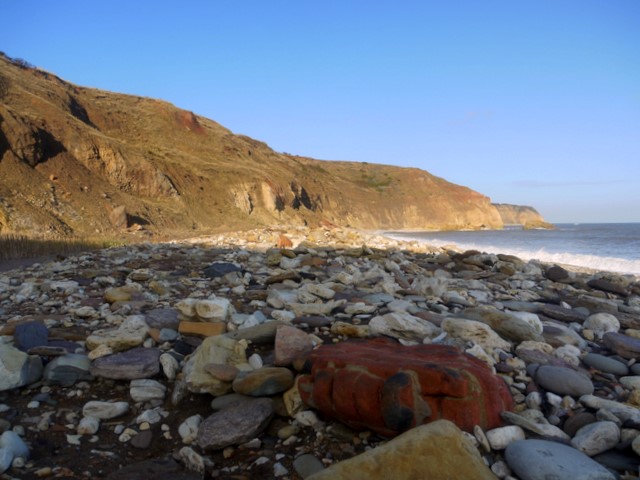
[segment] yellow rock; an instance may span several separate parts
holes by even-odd
[[[206,338],[190,357],[183,369],[184,375],[189,391],[196,393],[209,393],[215,396],[223,395],[231,391],[231,382],[226,382],[213,378],[206,370],[206,366],[210,363],[231,365],[238,367],[247,363],[246,354],[247,340],[236,341],[224,335],[218,335]]]
[[[307,478],[307,480],[407,480],[411,479],[448,480],[468,479],[481,480],[496,480],[497,478],[486,465],[474,445],[455,424],[446,420],[440,420],[429,424],[416,427],[402,434],[383,445],[332,466]]]
[[[226,324],[223,322],[201,322],[181,321],[178,330],[182,335],[194,335],[204,337],[208,337],[222,334],[226,332]]]

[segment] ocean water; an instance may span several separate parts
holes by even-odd
[[[448,232],[385,232],[388,236],[398,239],[418,240],[439,247],[455,245],[462,250],[474,249],[489,253],[499,253],[516,255],[524,260],[534,259],[545,262],[579,266],[599,270],[640,275],[640,223],[603,223],[601,224],[556,224],[556,230],[523,230],[518,227],[509,227],[503,230],[468,231]]]

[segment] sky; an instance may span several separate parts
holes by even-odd
[[[304,1],[266,0],[152,1],[20,0],[0,4],[0,50],[14,58],[20,58],[76,84],[160,99],[214,120],[234,131],[266,142],[277,151],[327,160],[345,160],[416,167],[489,196],[495,202],[534,206],[550,222],[640,222],[640,0],[502,0],[410,1],[344,0]]]

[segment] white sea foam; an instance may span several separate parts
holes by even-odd
[[[418,240],[433,246],[450,248],[454,245],[459,251],[474,250],[490,253],[514,255],[526,261],[535,260],[547,263],[553,263],[565,265],[571,265],[601,271],[608,271],[627,274],[640,275],[640,260],[632,260],[621,258],[564,252],[559,253],[549,252],[544,249],[532,250],[510,247],[500,247],[486,244],[464,243],[448,241],[440,239],[419,238],[407,235],[395,234],[391,237],[400,240]]]

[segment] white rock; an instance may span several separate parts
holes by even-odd
[[[274,475],[274,477],[279,477],[287,475],[289,473],[287,469],[280,462],[276,462],[273,467]]]
[[[271,312],[271,316],[273,319],[289,323],[295,319],[295,313],[285,310],[275,310]]]
[[[618,320],[614,315],[607,313],[597,313],[589,316],[583,323],[584,328],[592,330],[597,338],[601,339],[604,334],[610,332],[618,332],[620,328],[620,324]]]
[[[226,321],[231,311],[231,304],[229,300],[225,298],[212,298],[214,299],[198,300],[195,304],[195,310],[198,316],[201,318],[209,320],[215,320]]]
[[[11,345],[5,344],[0,344],[0,391],[8,390],[25,385],[25,380],[23,377],[23,368],[28,360],[28,355],[21,351]]]
[[[148,335],[149,328],[146,323],[144,315],[129,315],[117,329],[99,330],[96,331],[86,339],[86,345],[89,350],[93,350],[102,345],[109,347],[115,352],[124,351],[133,348],[142,344]]]
[[[624,376],[619,379],[621,384],[626,388],[630,389],[631,390],[636,389],[640,389],[640,376]]]
[[[263,362],[262,358],[258,353],[254,353],[248,358],[248,362],[251,367],[256,370],[262,368],[263,366]]]
[[[81,445],[81,441],[82,435],[76,434],[77,435],[70,434],[66,434],[66,438],[68,443],[71,445],[77,445],[75,446]]]
[[[11,430],[7,430],[0,437],[0,448],[4,448],[9,450],[12,454],[13,458],[20,457],[28,459],[30,454],[29,452],[29,448],[22,438],[15,432]]]
[[[441,297],[447,291],[448,285],[448,280],[445,278],[441,278],[438,276],[433,277],[417,276],[412,285],[412,289],[416,290],[423,295],[430,297]]]
[[[500,349],[508,351],[511,349],[511,344],[498,335],[489,325],[478,321],[459,318],[450,317],[444,319],[440,327],[448,333],[451,337],[473,342],[484,348],[491,349]]]
[[[585,426],[579,429],[570,443],[576,448],[589,456],[593,456],[611,449],[619,443],[620,439],[620,429],[614,422],[606,421],[599,421]]]
[[[509,314],[522,320],[531,325],[536,333],[541,334],[543,331],[543,326],[538,316],[534,313],[519,311],[508,311]]]
[[[542,404],[542,398],[541,393],[533,391],[535,392],[531,392],[525,397],[525,402],[528,408],[533,409],[540,410],[540,408]]]
[[[169,381],[174,381],[180,369],[180,366],[178,361],[175,357],[168,353],[163,353],[159,359],[163,372]]]
[[[584,395],[579,398],[581,404],[594,409],[605,409],[616,416],[622,423],[629,421],[630,423],[639,424],[640,422],[640,409],[611,400],[605,399],[591,395]]]
[[[89,401],[84,406],[82,411],[84,416],[91,416],[102,420],[114,418],[123,414],[129,410],[129,404],[123,401],[117,402],[93,401]]]
[[[517,440],[521,440],[525,439],[525,434],[523,429],[516,425],[510,425],[493,429],[486,432],[486,436],[492,449],[495,450],[503,450],[511,443]]]
[[[580,365],[580,358],[581,350],[575,346],[567,344],[557,348],[554,350],[553,355],[556,357],[564,360],[572,365],[576,366]]]
[[[334,298],[336,292],[327,286],[320,284],[307,284],[305,287],[309,292],[318,297],[327,300]]]
[[[181,314],[189,318],[194,317],[196,314],[195,305],[198,300],[194,298],[186,298],[176,303],[175,308],[179,310]]]
[[[183,442],[188,445],[192,443],[196,440],[199,426],[202,421],[202,417],[199,415],[195,415],[188,418],[183,422],[179,425],[178,432]]]
[[[188,470],[193,471],[199,474],[204,475],[205,471],[205,462],[202,456],[197,453],[190,447],[182,447],[179,452],[180,459],[184,465]]]
[[[145,402],[156,399],[163,400],[165,397],[166,391],[166,387],[158,381],[150,379],[136,379],[130,381],[130,397],[136,402]]]
[[[140,425],[145,423],[150,424],[154,424],[159,423],[162,419],[161,415],[157,409],[147,409],[140,414],[136,419],[136,423]]]
[[[10,468],[14,457],[12,452],[7,448],[0,448],[0,474],[4,473],[4,472]]]
[[[98,432],[100,425],[100,419],[94,417],[88,416],[84,416],[80,421],[76,430],[77,434],[82,435],[93,435]]]
[[[319,420],[317,416],[313,411],[309,410],[305,410],[295,414],[294,417],[295,419],[300,425],[305,426],[313,427],[314,425],[318,424]]]
[[[433,338],[442,332],[437,326],[432,323],[404,312],[393,312],[384,315],[374,317],[369,323],[369,328],[372,334],[377,335],[386,335],[401,340],[405,340],[422,343],[425,338]]]

